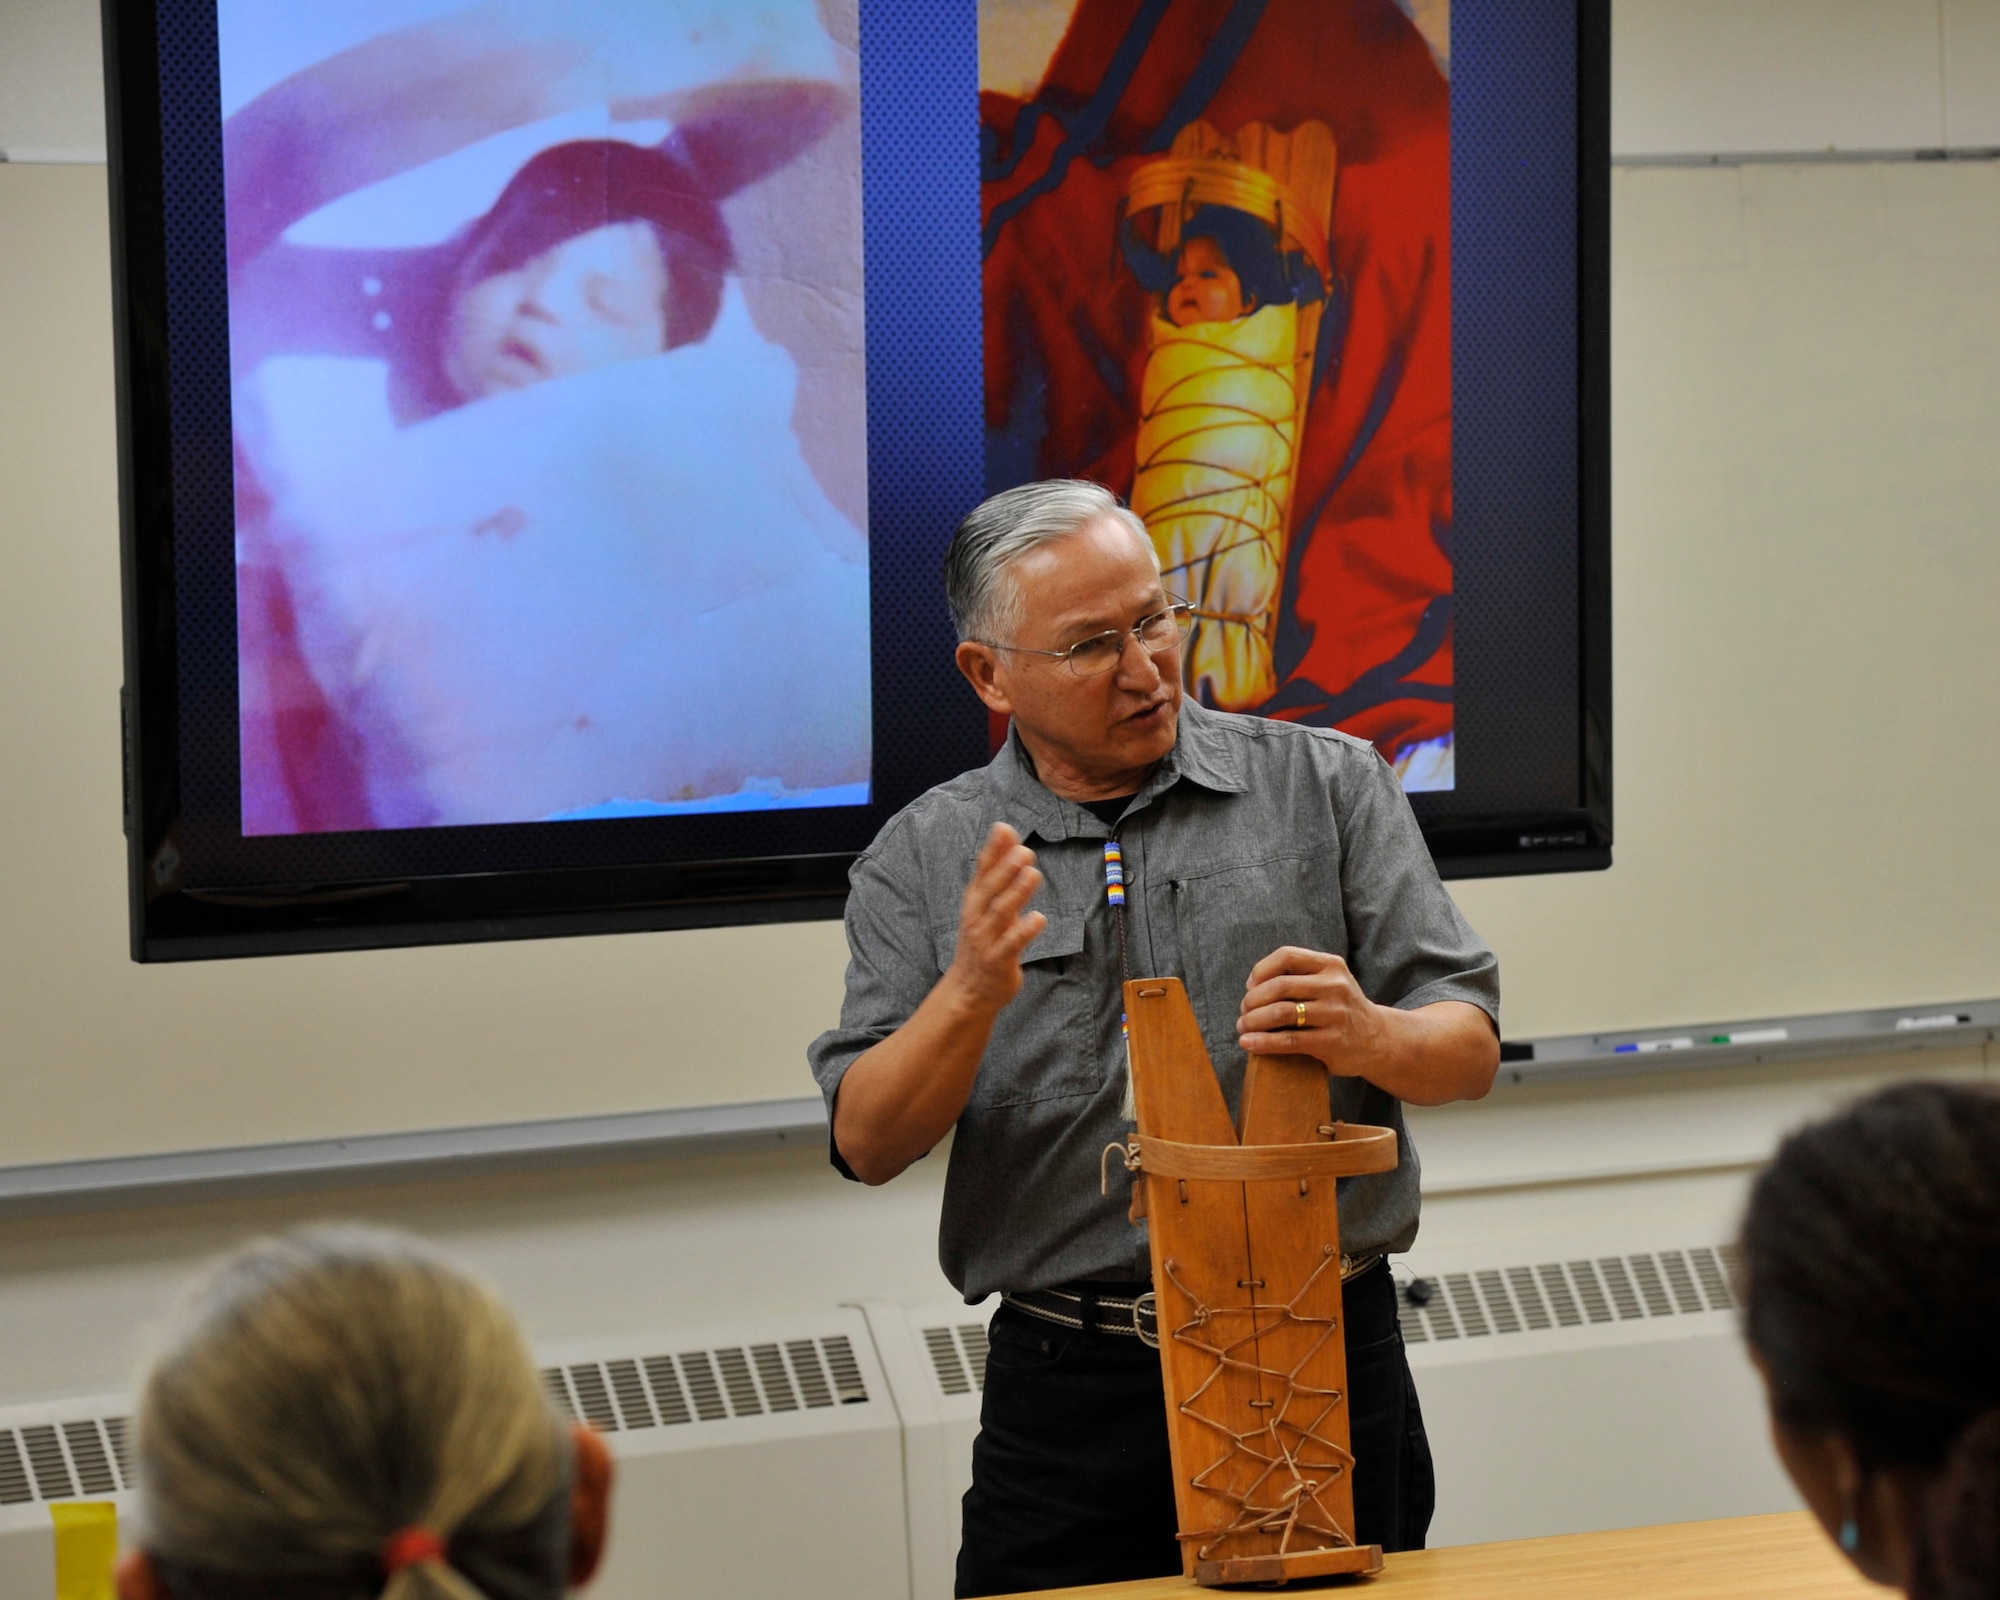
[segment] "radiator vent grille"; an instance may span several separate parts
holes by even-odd
[[[822,1341],[838,1398],[841,1404],[864,1403],[868,1398],[859,1367],[849,1340],[845,1335],[834,1335]]]
[[[660,1355],[645,1358],[642,1365],[647,1381],[651,1400],[657,1409],[658,1420],[665,1425],[686,1424],[694,1417],[671,1356]]]
[[[759,1344],[751,1347],[751,1353],[764,1394],[773,1412],[797,1411],[800,1407],[799,1397],[776,1344]]]
[[[118,1487],[109,1456],[96,1422],[69,1422],[62,1428],[83,1494],[95,1496],[116,1492]]]
[[[128,1423],[124,1417],[78,1419],[57,1424],[37,1424],[0,1429],[0,1506],[56,1501],[115,1493],[133,1486],[126,1441]]]
[[[923,1328],[922,1335],[940,1387],[947,1396],[959,1396],[983,1390],[988,1346],[986,1326],[981,1321],[954,1325],[937,1325]]]
[[[785,1347],[790,1360],[793,1373],[797,1377],[805,1405],[809,1408],[823,1408],[833,1403],[826,1373],[818,1359],[813,1341],[808,1340],[788,1341]]]
[[[844,1334],[824,1337],[551,1366],[542,1370],[544,1385],[560,1412],[603,1432],[631,1431],[868,1402],[869,1395],[850,1340]],[[4,1486],[5,1460],[0,1455],[0,1486]]]
[[[1739,1266],[1734,1245],[1722,1245],[1447,1273],[1431,1281],[1432,1295],[1423,1306],[1399,1297],[1399,1314],[1405,1342],[1434,1342],[1734,1309]],[[932,1348],[944,1382],[943,1362]]]
[[[103,1426],[108,1437],[118,1473],[125,1486],[130,1487],[133,1481],[133,1473],[128,1444],[128,1420],[121,1415],[103,1419]]]
[[[0,1504],[17,1504],[31,1500],[32,1494],[26,1470],[15,1435],[11,1430],[0,1431]]]

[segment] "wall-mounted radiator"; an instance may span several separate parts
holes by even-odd
[[[1636,1248],[1629,1239],[1561,1250],[1487,1251],[1477,1257],[1416,1254],[1396,1274],[1403,1283],[1421,1276],[1432,1288],[1426,1304],[1402,1300],[1403,1331],[1436,1462],[1439,1501],[1430,1542],[1454,1544],[1794,1509],[1799,1503],[1769,1447],[1761,1388],[1743,1349],[1737,1322],[1731,1247],[1686,1243]]]
[[[977,1308],[953,1301],[919,1307],[871,1304],[864,1308],[904,1426],[903,1480],[908,1531],[908,1593],[916,1600],[951,1600],[960,1528],[960,1500],[969,1485],[972,1443],[978,1427],[987,1356],[986,1325],[999,1301],[992,1299]]]
[[[989,1306],[855,1307],[540,1349],[547,1387],[560,1408],[604,1431],[620,1466],[610,1558],[591,1595],[602,1600],[945,1600],[951,1593],[960,1511],[984,1380]],[[1590,1247],[1417,1256],[1396,1277],[1432,1285],[1427,1303],[1402,1302],[1402,1323],[1438,1466],[1439,1506],[1431,1542],[1454,1543],[1763,1512],[1797,1505],[1766,1443],[1761,1396],[1739,1342],[1726,1248],[1627,1241]],[[39,1600],[54,1594],[50,1503],[83,1497],[129,1501],[126,1399],[105,1396],[0,1409],[0,1597]]]
[[[542,1350],[546,1380],[559,1406],[605,1432],[618,1460],[619,1482],[609,1557],[590,1594],[600,1600],[748,1600],[761,1596],[900,1597],[908,1594],[907,1532],[902,1479],[903,1439],[898,1413],[866,1322],[858,1311],[841,1308],[822,1313]]]
[[[0,1411],[0,1597],[12,1600],[51,1600],[56,1590],[51,1504],[80,1499],[116,1501],[124,1511],[132,1484],[128,1444],[128,1402],[124,1396],[102,1396],[66,1402],[13,1406]]]

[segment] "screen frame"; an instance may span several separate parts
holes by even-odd
[[[607,867],[485,871],[441,876],[194,891],[179,883],[181,707],[169,367],[165,184],[156,0],[103,0],[125,682],[121,694],[131,959],[146,962],[831,919],[842,916],[853,852],[754,856]],[[1578,388],[1578,792],[1573,805],[1529,814],[1421,818],[1439,874],[1448,879],[1607,869],[1612,859],[1612,730],[1610,556],[1610,0],[1577,0]]]
[[[1613,862],[1613,724],[1611,564],[1611,0],[1577,0],[1577,403],[1578,793],[1573,807],[1488,816],[1418,816],[1441,877],[1447,880],[1608,870]]]

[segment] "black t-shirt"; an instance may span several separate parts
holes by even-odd
[[[1077,802],[1081,807],[1094,815],[1108,827],[1115,827],[1133,796],[1125,795],[1103,800]]]

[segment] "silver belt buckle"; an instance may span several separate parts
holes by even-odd
[[[1148,1290],[1132,1301],[1131,1312],[1134,1332],[1143,1345],[1157,1350],[1160,1346],[1156,1292]],[[1151,1323],[1151,1333],[1148,1332],[1147,1323]]]

